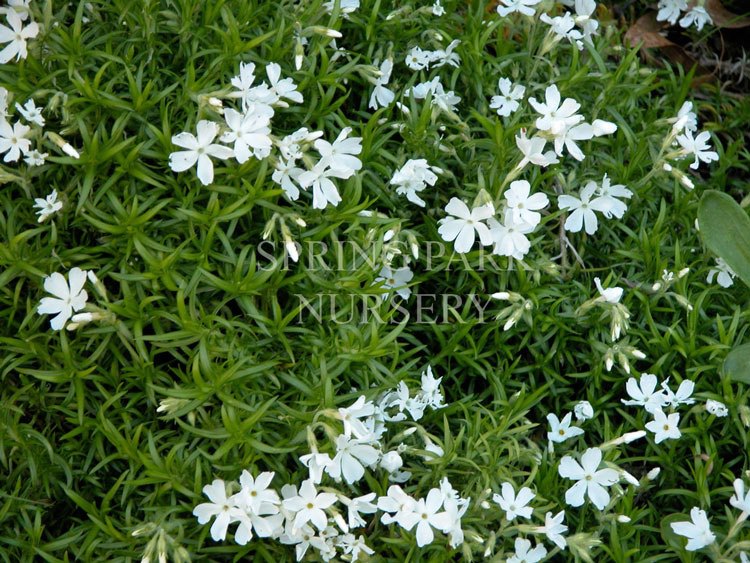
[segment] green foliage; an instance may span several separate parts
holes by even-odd
[[[750,285],[750,219],[747,214],[731,196],[714,190],[708,190],[702,195],[698,211],[698,219],[703,239],[708,249],[725,261],[730,267],[746,284]]]
[[[561,453],[547,450],[545,415],[570,411],[579,400],[589,400],[597,413],[582,437],[564,445],[570,452],[607,442],[648,423],[645,413],[622,405],[627,377],[620,357],[629,358],[631,371],[696,382],[697,405],[683,412],[681,441],[655,444],[652,437],[607,451],[606,458],[643,481],[640,488],[622,486],[615,511],[632,519],[627,525],[590,507],[565,512],[571,536],[578,534],[575,553],[621,561],[662,561],[684,556],[684,540],[667,536],[661,523],[667,514],[686,513],[695,505],[713,509],[712,526],[727,530],[734,516],[724,512],[732,481],[748,468],[747,378],[732,367],[719,375],[721,360],[748,330],[747,287],[720,290],[704,282],[710,264],[693,225],[702,191],[737,189],[735,172],[746,172],[747,152],[732,114],[748,115],[747,104],[714,93],[716,102],[701,104],[699,115],[720,140],[721,164],[691,192],[657,168],[668,123],[688,94],[689,79],[681,71],[644,69],[611,25],[583,52],[566,44],[540,55],[546,29],[531,19],[489,17],[486,2],[445,2],[447,15],[435,19],[426,3],[367,0],[349,18],[326,14],[319,1],[112,0],[87,3],[32,2],[33,16],[44,28],[26,60],[0,67],[0,81],[20,103],[32,97],[44,108],[47,126],[82,151],[80,160],[62,154],[49,137],[34,139],[50,156],[44,168],[3,164],[0,195],[0,444],[0,561],[133,561],[163,548],[175,561],[291,560],[294,548],[256,539],[245,546],[213,541],[191,512],[212,479],[236,480],[242,470],[276,472],[275,485],[300,482],[307,473],[297,458],[309,451],[308,429],[319,412],[349,405],[363,392],[370,399],[404,381],[414,388],[428,363],[440,377],[449,407],[426,415],[422,425],[446,455],[423,461],[420,442],[408,442],[413,493],[422,496],[444,476],[476,506],[507,479],[536,488],[535,523],[562,507],[567,482],[556,473]],[[209,98],[225,95],[240,62],[279,63],[306,98],[273,117],[274,135],[281,137],[303,126],[324,131],[330,141],[347,125],[363,138],[363,172],[340,185],[340,206],[314,211],[309,199],[287,202],[268,162],[217,163],[215,184],[201,186],[192,170],[176,175],[168,167],[172,135],[193,129],[199,119],[220,119]],[[501,75],[523,84],[539,99],[550,82],[580,102],[587,117],[617,123],[616,135],[586,142],[586,159],[556,168],[527,168],[523,177],[554,200],[525,262],[428,251],[446,203],[454,196],[470,202],[483,188],[497,201],[518,158],[514,138],[532,113],[501,119],[487,106]],[[462,97],[458,116],[438,116],[424,103],[402,98],[410,110],[367,110],[375,59],[394,58],[393,87],[400,91],[428,78],[402,65],[408,48],[444,48],[452,38],[461,38],[462,67],[441,69],[443,82]],[[468,300],[432,312],[435,322],[411,323],[398,316],[374,280],[388,249],[383,239],[388,230],[418,238],[422,252],[412,264],[420,294],[476,296],[489,303],[482,318]],[[115,319],[61,332],[50,331],[48,318],[36,314],[45,276],[74,267],[95,271],[107,290],[90,298]],[[554,195],[574,192],[605,173],[635,192],[623,221],[605,221],[596,236],[564,233]],[[375,522],[365,534],[388,561],[448,561],[468,556],[442,542],[419,550],[410,534]],[[423,158],[445,170],[424,209],[408,206],[387,181],[408,158]],[[510,557],[514,533],[495,505],[489,510],[471,509],[464,522],[473,557],[480,558],[491,533],[497,534],[496,558]],[[630,328],[618,344],[610,342],[610,321],[597,308],[579,315],[580,306],[595,295],[594,275],[608,287],[624,285]],[[499,291],[515,291],[531,303],[529,311],[507,332],[495,318],[506,306],[488,297]],[[57,189],[66,207],[50,221],[38,225],[31,200]],[[321,259],[307,251],[295,265],[283,255],[282,222],[296,241],[328,249]],[[664,272],[691,268],[667,290],[652,289]],[[700,402],[710,398],[726,403],[730,416],[708,416]],[[340,29],[339,53],[312,25]],[[373,472],[366,484],[380,495],[389,485],[385,474]],[[302,69],[292,67],[298,35],[307,39]],[[317,318],[299,299],[329,297]],[[380,314],[359,323],[362,297]],[[655,483],[643,478],[654,465],[663,468]],[[628,347],[644,351],[647,360],[635,360]],[[710,238],[711,225],[700,218],[701,231]],[[604,367],[609,353],[617,360],[614,370]],[[271,251],[261,245],[268,226]],[[351,249],[368,248],[368,260]]]

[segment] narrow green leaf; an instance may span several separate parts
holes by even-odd
[[[730,351],[725,360],[723,366],[723,372],[728,375],[732,380],[750,385],[750,342],[736,347]]]
[[[724,260],[745,283],[750,286],[750,219],[747,214],[731,196],[714,190],[710,190],[705,192],[701,199],[698,212],[698,219],[701,233],[704,241],[709,250]]]

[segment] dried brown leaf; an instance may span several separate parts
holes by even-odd
[[[656,19],[656,12],[649,12],[637,20],[628,30],[625,35],[625,39],[628,44],[633,47],[641,45],[645,48],[661,48],[675,45],[674,43],[659,33],[661,26]]]
[[[750,26],[750,18],[737,15],[727,10],[724,7],[721,0],[707,0],[705,7],[706,10],[711,17],[715,25],[719,27],[735,29],[736,28],[741,28]]]

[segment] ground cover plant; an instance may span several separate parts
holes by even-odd
[[[10,0],[0,13],[0,152],[3,156],[0,195],[1,406],[0,411],[0,556],[5,561],[294,561],[544,561],[747,561],[749,551],[748,377],[741,362],[722,362],[746,341],[748,311],[740,246],[704,245],[704,234],[721,241],[721,218],[699,223],[699,205],[724,194],[745,205],[747,102],[712,83],[694,91],[692,70],[645,66],[603,5],[543,0],[396,2],[361,0],[283,2],[160,0],[60,3]],[[672,3],[705,27],[700,6]]]

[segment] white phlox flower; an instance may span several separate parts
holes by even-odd
[[[609,468],[599,469],[602,459],[602,451],[598,448],[589,448],[582,454],[580,465],[573,457],[565,456],[561,459],[558,471],[561,477],[577,481],[573,486],[566,491],[565,498],[566,502],[572,506],[577,507],[583,505],[585,495],[589,498],[597,509],[604,510],[610,500],[610,496],[606,488],[618,482],[620,477],[619,471]]]

